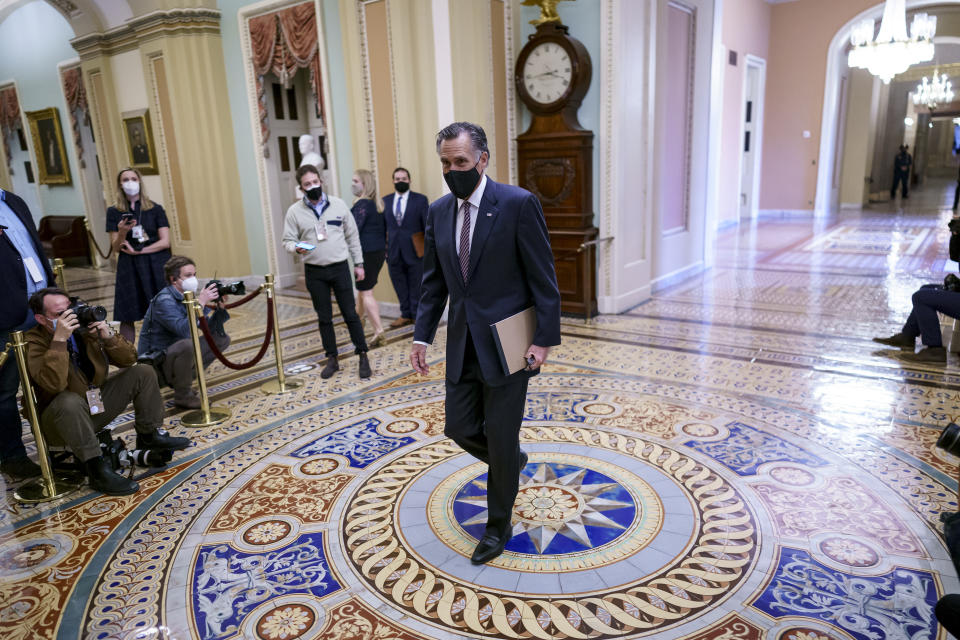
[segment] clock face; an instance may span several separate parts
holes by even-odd
[[[561,98],[569,89],[573,74],[571,59],[565,48],[554,42],[549,41],[541,43],[531,50],[523,66],[522,79],[524,87],[529,97],[539,104],[550,104]]]

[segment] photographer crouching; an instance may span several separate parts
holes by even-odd
[[[105,324],[106,310],[102,307],[91,307],[68,297],[62,289],[49,287],[35,292],[28,301],[38,325],[25,333],[28,373],[36,389],[41,426],[50,444],[67,446],[84,467],[93,488],[109,495],[128,495],[140,489],[137,483],[117,473],[102,455],[97,433],[105,427],[133,401],[138,449],[174,451],[185,448],[191,443],[187,438],[170,437],[157,429],[163,425],[164,411],[156,375],[151,367],[137,364],[135,347]],[[108,377],[109,364],[119,367],[120,371]]]
[[[140,362],[152,362],[163,384],[174,388],[174,402],[179,408],[198,409],[202,406],[199,396],[192,386],[196,371],[187,307],[183,304],[185,290],[195,292],[207,318],[214,342],[219,350],[224,351],[230,344],[230,337],[225,333],[224,324],[230,316],[223,306],[225,299],[217,281],[212,281],[200,291],[194,261],[184,256],[174,256],[163,265],[168,285],[153,298],[145,315],[139,338],[138,349]],[[208,367],[216,357],[205,340],[201,339],[201,353],[204,370]],[[242,283],[237,283],[234,287],[236,293],[243,293]],[[217,308],[211,312],[207,305],[214,302]]]

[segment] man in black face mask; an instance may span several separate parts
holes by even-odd
[[[489,159],[486,136],[481,126],[457,121],[437,134],[437,148],[447,185],[453,191],[431,204],[426,225],[423,282],[410,359],[417,373],[428,374],[426,347],[432,342],[449,297],[446,362],[446,434],[467,452],[489,465],[487,488],[488,517],[485,533],[471,558],[474,563],[485,563],[501,554],[512,535],[512,514],[520,474],[526,464],[528,455],[519,448],[519,431],[524,409],[528,379],[538,373],[552,346],[560,344],[560,299],[545,219],[538,199],[525,189],[494,182],[483,174]],[[530,366],[511,375],[504,370],[490,325],[533,306],[537,322],[533,340],[524,353]]]
[[[352,283],[349,272],[348,257],[353,257],[356,280],[364,280],[363,256],[356,222],[350,210],[342,199],[324,194],[319,170],[314,165],[305,164],[296,171],[296,179],[305,196],[287,209],[282,240],[285,251],[300,254],[304,261],[306,285],[312,299],[327,360],[320,377],[327,379],[339,370],[337,341],[332,319],[331,290],[334,294],[358,356],[358,374],[360,378],[369,378],[371,374],[363,328],[356,310]]]
[[[410,190],[410,175],[407,169],[398,166],[393,173],[395,193],[384,197],[384,207],[387,232],[387,261],[390,277],[399,300],[401,315],[389,327],[396,328],[412,324],[416,316],[422,278],[425,224],[429,203],[425,195]]]

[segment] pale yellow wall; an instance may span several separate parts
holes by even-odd
[[[436,132],[435,124],[437,120],[436,79],[434,68],[433,25],[430,3],[422,0],[389,0],[392,53],[392,68],[396,102],[395,107],[397,126],[397,164],[408,168],[412,174],[412,190],[425,193],[431,201],[441,195],[442,178],[433,142]],[[390,173],[394,167],[382,166],[381,181],[392,185]]]
[[[236,156],[229,108],[221,42],[219,34],[200,33],[162,37],[140,45],[141,71],[146,80],[156,139],[161,126],[175,134],[175,148],[161,146],[158,156],[177,171],[165,171],[161,165],[161,180],[165,201],[176,203],[178,217],[188,224],[189,238],[181,237],[175,248],[196,258],[202,272],[211,275],[214,270],[222,275],[245,275],[251,272],[239,185],[239,177],[234,160]],[[166,118],[160,117],[167,108],[170,112]]]
[[[491,9],[489,3],[470,0],[450,0],[451,46],[454,58],[453,77],[455,116],[457,120],[473,122],[482,126],[487,133],[489,146],[495,149],[508,141],[496,140],[496,113],[493,95],[493,69],[491,52],[492,42]],[[503,181],[508,174],[507,167],[497,167],[498,153],[493,153],[490,159],[491,163],[487,171],[493,179]],[[472,25],[468,30],[461,25]]]
[[[147,109],[149,104],[146,81],[143,72],[142,56],[139,50],[132,50],[113,55],[109,60],[110,66],[114,79],[118,80],[115,85],[116,108],[120,118],[120,128],[118,134],[123,154],[118,158],[118,170],[132,163],[124,136],[122,120],[124,113]],[[161,179],[159,175],[143,175],[143,184],[149,197],[156,200],[162,205],[166,204],[161,196],[162,192]],[[113,191],[116,173],[104,176],[105,190]],[[152,119],[156,119],[156,114],[151,111],[150,115]],[[154,142],[156,142],[156,132],[154,132]]]
[[[848,104],[846,119],[846,129],[842,159],[840,193],[840,204],[862,204],[866,202],[868,191],[865,180],[869,176],[872,147],[870,143],[871,133],[871,107],[874,83],[873,76],[864,70],[852,70],[849,79]]]

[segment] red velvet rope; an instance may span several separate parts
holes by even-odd
[[[244,370],[252,367],[258,363],[264,356],[271,341],[272,336],[274,316],[273,311],[273,299],[268,297],[267,309],[268,319],[266,332],[264,340],[259,351],[255,357],[246,363],[238,365],[228,361],[219,349],[212,338],[206,318],[201,315],[199,323],[209,347],[217,359],[228,368],[236,370]]]

